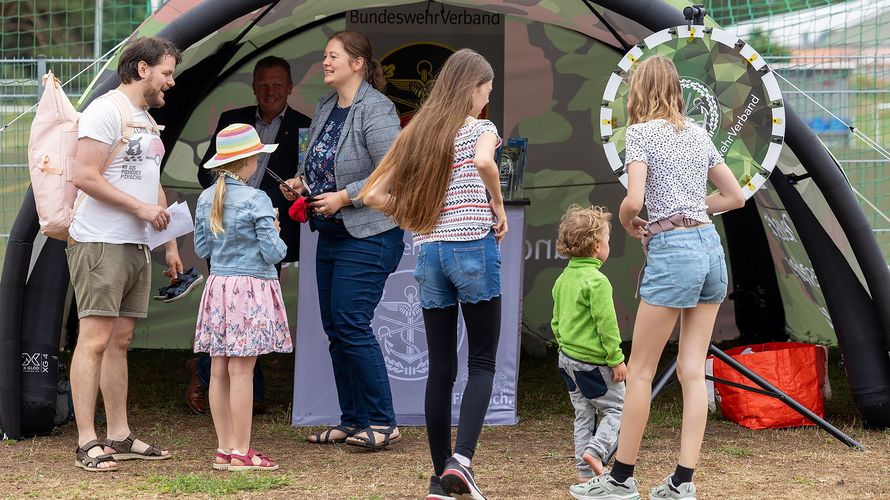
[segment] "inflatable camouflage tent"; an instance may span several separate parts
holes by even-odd
[[[495,56],[501,69],[489,113],[504,137],[528,138],[524,196],[532,202],[527,212],[523,322],[527,347],[534,348],[534,339],[549,337],[550,288],[566,261],[555,252],[556,225],[570,203],[607,205],[615,212],[625,189],[620,183],[621,117],[622,88],[611,86],[623,63],[655,52],[673,57],[685,78],[689,113],[706,124],[749,194],[759,187],[744,209],[716,218],[729,252],[731,299],[723,306],[715,335],[753,340],[786,335],[796,340],[841,346],[854,402],[870,425],[890,426],[890,360],[886,354],[890,332],[890,272],[839,165],[793,110],[775,98],[765,70],[729,33],[719,45],[714,31],[697,37],[710,45],[690,51],[683,41],[696,35],[666,31],[674,41],[646,39],[661,30],[686,25],[681,0],[506,0],[409,3],[383,0],[364,10],[342,0],[170,0],[133,34],[171,37],[184,51],[166,106],[152,113],[166,127],[163,137],[166,150],[162,179],[170,200],[194,201],[200,189],[194,174],[221,112],[254,103],[250,86],[253,64],[264,55],[278,55],[290,60],[295,86],[288,104],[310,117],[323,91],[320,53],[330,33],[352,27],[369,33],[390,80],[389,94],[406,120],[422,97],[403,82],[422,87],[447,54],[465,45]],[[39,238],[33,199],[29,192],[12,230],[0,288],[0,427],[11,438],[50,430],[58,371],[58,349],[68,278],[62,243]],[[134,347],[190,347],[198,298],[192,296],[175,307],[153,305],[148,320],[138,325]],[[643,257],[636,241],[616,237],[606,271],[615,286],[615,299],[624,338],[630,338],[636,304],[632,294]],[[118,84],[112,58],[78,104],[80,108]],[[201,265],[186,237],[180,243],[185,265]],[[296,268],[289,265],[281,276],[293,298]],[[162,256],[156,256],[156,283],[161,283]]]

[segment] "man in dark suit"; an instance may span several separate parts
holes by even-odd
[[[287,213],[291,203],[285,199],[275,179],[266,173],[267,167],[284,179],[296,177],[298,165],[299,141],[299,128],[309,128],[311,119],[291,108],[286,101],[293,89],[290,65],[285,59],[269,55],[259,60],[254,67],[252,86],[257,104],[224,112],[221,116],[207,151],[201,161],[202,165],[216,154],[215,137],[220,130],[234,123],[246,123],[255,127],[263,144],[275,143],[279,145],[276,151],[267,155],[260,155],[256,172],[247,182],[250,186],[263,190],[271,199],[273,206],[279,209],[280,233],[288,248],[284,262],[296,262],[299,257],[299,224],[288,217]],[[210,368],[210,357],[204,354],[186,363],[190,376],[186,399],[188,406],[197,413],[205,413],[207,408],[207,391]],[[258,363],[254,373],[254,409],[260,413],[264,407],[263,400],[264,379]],[[205,190],[215,181],[210,170],[198,167],[197,179]]]
[[[257,62],[253,74],[253,90],[258,104],[224,112],[220,117],[214,136],[222,129],[234,123],[243,123],[255,126],[263,144],[274,143],[280,144],[276,151],[267,155],[260,155],[256,173],[248,180],[248,184],[266,192],[280,212],[281,236],[289,248],[284,262],[298,261],[299,239],[299,224],[286,216],[291,203],[285,199],[274,179],[265,173],[266,166],[285,179],[295,178],[298,166],[298,128],[309,128],[311,119],[288,106],[287,99],[293,88],[289,64],[285,59],[273,56],[267,56]],[[208,188],[215,180],[210,170],[198,168],[198,180],[203,188]],[[202,160],[202,165],[216,154],[215,140],[211,140],[209,147]]]

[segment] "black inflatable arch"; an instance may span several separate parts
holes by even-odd
[[[786,105],[786,142],[816,183],[844,230],[868,286],[866,290],[794,186],[777,168],[769,178],[799,233],[822,289],[844,358],[853,400],[869,426],[890,428],[890,358],[886,355],[890,340],[890,273],[865,217],[838,165],[791,107]],[[38,227],[33,197],[29,189],[11,232],[0,283],[0,427],[10,439],[52,430],[58,374],[57,349],[69,277],[62,242],[50,240],[43,245],[29,278],[28,273]],[[245,47],[239,35],[177,77],[177,86],[166,94],[167,106],[151,112],[166,128],[163,138],[166,149],[171,150],[192,111],[204,96],[226,77],[219,72],[237,54],[244,58]],[[174,41],[183,50],[241,16],[257,12],[254,24],[266,15],[275,15],[276,0],[205,0],[164,27],[158,34]],[[680,12],[662,0],[565,0],[596,4],[654,31],[686,23]],[[733,225],[760,226],[755,210],[741,213],[726,225],[734,276],[741,271],[732,255]],[[119,84],[114,72],[104,71],[81,106]],[[298,27],[281,38],[287,38],[331,17]],[[251,55],[263,51],[265,46],[245,51]],[[606,23],[621,45],[627,44]],[[774,274],[772,284],[764,283],[764,287],[775,291]],[[40,377],[32,377],[36,361]]]

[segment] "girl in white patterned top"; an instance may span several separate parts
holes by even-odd
[[[483,500],[470,466],[490,399],[500,327],[500,253],[498,245],[508,230],[494,153],[500,142],[496,127],[490,121],[476,119],[488,102],[494,75],[491,66],[480,54],[465,48],[453,54],[443,66],[425,103],[403,130],[360,194],[365,204],[390,214],[401,227],[414,231],[414,244],[420,246],[415,270],[426,331],[429,362],[425,407],[428,436],[434,469],[427,498],[446,498],[460,494]],[[461,404],[456,446],[451,450],[451,395],[455,378],[458,306],[463,313],[469,345],[468,380]]]
[[[744,198],[738,183],[703,129],[684,117],[684,101],[676,68],[668,58],[656,56],[647,59],[636,68],[631,77],[628,104],[629,125],[627,129],[625,162],[628,176],[628,192],[620,207],[619,217],[622,225],[631,236],[649,241],[645,273],[640,289],[641,300],[635,322],[616,462],[610,472],[571,488],[577,498],[639,498],[633,470],[648,418],[652,383],[662,351],[679,317],[681,321],[677,373],[683,391],[683,416],[679,460],[674,473],[650,491],[650,498],[697,498],[691,476],[698,460],[707,417],[707,396],[704,377],[706,356],[716,315],[727,290],[727,272],[720,238],[708,216],[744,206]],[[716,193],[706,195],[708,179],[719,189]],[[649,222],[639,217],[644,201],[648,212]],[[664,229],[656,234],[647,233],[648,228]]]
[[[476,147],[482,135],[488,133],[497,138],[499,134],[494,124],[488,120],[477,120],[468,118],[464,125],[459,129],[454,141],[455,150],[450,181],[446,190],[444,202],[433,230],[428,233],[414,233],[413,242],[415,246],[426,242],[443,241],[471,241],[480,239],[486,236],[495,222],[491,204],[488,200],[486,188],[475,163]],[[499,138],[495,144],[500,144]]]

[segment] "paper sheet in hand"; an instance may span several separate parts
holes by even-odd
[[[166,228],[162,231],[157,231],[151,224],[147,225],[147,232],[149,240],[149,245],[152,250],[161,245],[173,239],[184,235],[194,231],[194,223],[187,204],[185,203],[176,202],[167,209],[170,219]]]

